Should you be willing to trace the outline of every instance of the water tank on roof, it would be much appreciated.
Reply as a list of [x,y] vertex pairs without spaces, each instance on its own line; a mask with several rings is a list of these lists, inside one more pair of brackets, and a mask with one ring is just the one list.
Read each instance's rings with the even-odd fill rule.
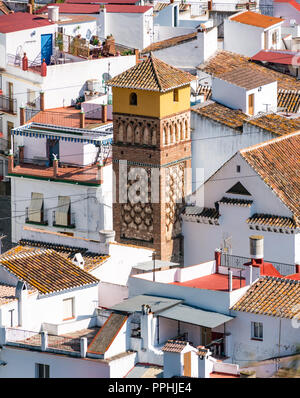
[[48,11],[48,20],[52,22],[58,22],[59,20],[59,7],[57,6],[49,6],[47,7]]
[[100,92],[101,87],[101,83],[100,80],[96,79],[90,79],[92,80],[87,80],[87,85],[88,91],[93,91]]
[[250,257],[254,259],[263,259],[264,255],[264,237],[261,235],[254,235],[250,236]]

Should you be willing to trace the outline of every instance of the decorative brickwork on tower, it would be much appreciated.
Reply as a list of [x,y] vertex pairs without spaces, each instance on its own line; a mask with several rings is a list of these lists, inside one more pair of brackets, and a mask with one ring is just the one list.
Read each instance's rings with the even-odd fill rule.
[[114,133],[113,158],[116,181],[116,193],[113,208],[113,221],[117,241],[154,248],[159,259],[179,261],[181,248],[181,230],[180,215],[184,202],[184,197],[191,191],[191,169],[190,112],[190,82],[195,77],[170,66],[155,58],[151,54],[148,59],[109,81],[108,84],[113,87],[113,113]]

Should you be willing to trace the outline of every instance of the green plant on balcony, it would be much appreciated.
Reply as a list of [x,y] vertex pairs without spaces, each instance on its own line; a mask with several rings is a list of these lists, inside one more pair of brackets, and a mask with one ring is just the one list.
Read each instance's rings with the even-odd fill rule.
[[59,32],[60,33],[57,33],[55,41],[55,46],[59,48],[60,51],[63,51],[63,34]]

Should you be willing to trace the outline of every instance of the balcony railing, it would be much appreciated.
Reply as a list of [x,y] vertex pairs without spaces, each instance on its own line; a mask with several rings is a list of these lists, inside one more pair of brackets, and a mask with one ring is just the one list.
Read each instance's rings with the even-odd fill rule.
[[36,210],[36,214],[37,212],[40,216],[40,220],[42,221],[34,221],[30,220],[29,213],[29,207],[26,207],[26,212],[25,210],[26,215],[25,222],[30,224],[41,225],[48,225],[48,221],[46,219],[45,215],[45,211],[40,211]]
[[[22,68],[22,56],[20,55],[7,54],[7,64],[13,66]],[[38,57],[34,60],[28,60],[28,70],[37,73],[41,74],[41,58]]]
[[58,227],[69,228],[74,229],[72,228],[76,228],[75,223],[75,213],[71,212],[69,212],[67,218],[67,222],[64,224],[59,223],[59,221],[57,221],[57,217],[56,212],[58,211],[53,211],[53,226]]
[[17,114],[17,101],[15,98],[3,95],[0,95],[0,110],[6,112],[6,113]]
[[[228,253],[222,253],[221,256],[221,266],[224,266],[230,268],[247,269],[248,266],[243,264],[251,262],[251,258],[227,254]],[[284,276],[293,274],[296,272],[295,267],[295,265],[291,264],[275,262],[270,260],[264,260],[264,261],[272,264],[280,274]]]

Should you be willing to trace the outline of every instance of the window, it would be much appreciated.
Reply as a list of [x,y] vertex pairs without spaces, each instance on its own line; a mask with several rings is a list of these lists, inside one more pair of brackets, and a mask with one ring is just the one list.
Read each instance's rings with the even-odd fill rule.
[[178,89],[174,89],[173,94],[173,100],[174,102],[178,102],[179,100],[179,94]]
[[12,310],[9,310],[10,316],[10,327],[13,327],[14,325],[14,318],[13,313],[14,315],[14,309],[10,309]]
[[278,32],[276,31],[275,30],[272,34],[272,44],[277,44],[278,38]]
[[28,209],[28,220],[25,221],[29,222],[42,223],[43,221],[44,206],[43,201],[43,194],[34,192],[32,192],[31,197],[31,201],[30,205]]
[[71,202],[70,197],[66,196],[59,196],[58,199],[58,204],[57,209],[55,213],[55,225],[65,226],[69,226],[71,223],[70,214],[70,210]]
[[132,105],[136,106],[137,104],[137,94],[135,93],[131,93],[130,96],[130,105]]
[[257,340],[263,340],[263,324],[259,322],[251,322],[251,338]]
[[35,106],[36,105],[35,102],[35,91],[28,89],[27,90],[27,104],[31,106]]
[[36,363],[35,365],[36,367],[36,378],[49,378],[50,376],[50,366],[45,364]]
[[74,318],[74,298],[63,299],[63,320],[71,319]]
[[236,167],[236,172],[239,173],[240,173],[241,167],[242,166],[238,165]]

